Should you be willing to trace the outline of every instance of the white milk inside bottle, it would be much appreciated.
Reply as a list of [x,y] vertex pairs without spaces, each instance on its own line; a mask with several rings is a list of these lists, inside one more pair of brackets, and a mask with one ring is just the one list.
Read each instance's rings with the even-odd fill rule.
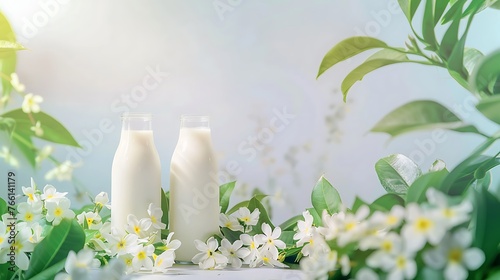
[[[159,156],[154,143],[153,136],[153,132],[151,128],[151,115],[147,114],[127,114],[122,116],[122,128],[120,141],[114,157],[112,169],[111,212],[111,226],[124,230],[127,223],[127,217],[130,213],[134,215],[139,219],[149,217],[147,211],[149,204],[152,203],[157,207],[161,207],[161,169]],[[160,233],[158,233],[157,240],[159,240]]]
[[174,233],[173,237],[181,241],[182,245],[176,252],[176,261],[185,262],[190,262],[192,258],[199,251],[195,248],[194,240],[198,239],[204,242],[212,235],[219,232],[219,188],[217,180],[217,165],[212,145],[209,118],[205,116],[182,116],[181,121],[181,127],[178,142],[172,157],[170,173],[170,231]]

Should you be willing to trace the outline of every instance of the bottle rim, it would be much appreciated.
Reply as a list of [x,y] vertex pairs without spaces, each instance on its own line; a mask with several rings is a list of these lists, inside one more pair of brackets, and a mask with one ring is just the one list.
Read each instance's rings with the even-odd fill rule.
[[197,115],[185,114],[181,116],[181,120],[183,121],[194,122],[208,122],[210,118],[208,115]]
[[152,114],[150,113],[132,112],[134,113],[128,112],[127,113],[123,113],[121,116],[122,119],[150,119],[152,118]]

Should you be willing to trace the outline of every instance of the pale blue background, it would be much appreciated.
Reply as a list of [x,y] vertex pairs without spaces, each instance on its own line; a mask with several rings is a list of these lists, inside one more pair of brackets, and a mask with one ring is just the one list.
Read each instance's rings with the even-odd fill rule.
[[[324,55],[333,45],[347,37],[367,33],[397,46],[402,45],[410,31],[402,12],[392,13],[390,8],[397,0],[301,1],[203,1],[199,0],[179,1],[88,1],[66,0],[62,4],[53,0],[27,1],[3,0],[0,9],[8,16],[22,43],[30,49],[19,53],[18,73],[29,91],[44,97],[42,108],[63,122],[79,141],[88,140],[85,132],[96,130],[102,120],[110,120],[114,128],[96,142],[82,159],[82,165],[75,170],[75,177],[93,192],[110,191],[110,168],[120,134],[120,113],[112,109],[112,104],[141,84],[149,66],[168,72],[169,76],[132,110],[153,113],[156,145],[162,162],[163,187],[168,190],[169,166],[170,158],[177,141],[180,114],[201,113],[211,115],[213,140],[222,168],[230,159],[238,162],[242,169],[238,182],[236,200],[248,197],[251,189],[258,187],[270,194],[275,194],[273,212],[277,222],[310,206],[310,191],[319,177],[324,174],[339,191],[349,205],[357,194],[368,202],[383,193],[373,166],[378,159],[392,153],[410,154],[422,149],[416,143],[430,139],[431,133],[414,133],[389,141],[388,135],[368,133],[369,129],[386,114],[398,106],[415,99],[431,99],[440,101],[452,108],[463,103],[467,93],[449,77],[445,70],[417,65],[396,65],[374,72],[352,88],[347,104],[343,103],[339,89],[342,78],[363,59],[357,58],[343,63],[316,80],[317,69]],[[238,152],[238,146],[250,136],[255,136],[273,118],[273,109],[283,109],[297,116],[282,132],[277,133],[269,145],[251,162]],[[477,136],[446,132],[445,139],[420,162],[425,171],[436,158],[444,159],[451,168],[482,139]],[[481,13],[473,25],[468,44],[489,53],[500,46],[500,37],[484,34],[498,34],[499,12],[492,10]],[[35,171],[25,166],[18,171],[19,185],[29,185],[29,177],[33,175],[42,186],[45,182],[44,175],[50,166]],[[489,131],[492,125],[483,119],[470,119],[472,113],[464,116]],[[64,160],[72,150],[58,145],[56,155]],[[62,190],[71,191],[71,186],[65,182],[49,182]],[[214,6],[233,5],[225,12],[219,14]]]

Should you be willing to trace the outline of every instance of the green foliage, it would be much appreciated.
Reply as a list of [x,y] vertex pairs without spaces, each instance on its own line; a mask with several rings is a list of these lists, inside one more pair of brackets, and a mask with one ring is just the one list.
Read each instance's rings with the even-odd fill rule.
[[263,223],[267,223],[268,224],[273,228],[275,227],[269,217],[269,215],[266,209],[261,202],[258,197],[254,196],[248,203],[248,208],[252,213],[255,209],[259,209],[260,213],[259,220],[257,224],[252,228],[252,233],[256,234],[258,233],[262,233],[262,231],[261,227]]
[[[382,118],[371,130],[373,132],[384,132],[394,137],[406,133],[421,130],[436,129],[434,128],[455,130],[461,132],[472,132],[479,133],[475,127],[468,125],[464,125],[461,119],[441,104],[430,100],[418,100],[410,102],[395,109]],[[465,127],[469,128],[465,131],[462,131]]]
[[169,192],[165,192],[162,188],[161,190],[161,207],[163,215],[162,214],[161,222],[168,226],[169,224],[169,205],[170,199]]
[[400,154],[396,154],[380,159],[375,165],[375,170],[382,185],[387,192],[402,195],[406,194],[410,186],[422,173],[420,169],[412,160],[405,156]]
[[54,273],[52,277],[57,273],[56,268],[50,268],[65,259],[70,251],[74,251],[77,252],[83,248],[85,241],[85,234],[83,230],[76,220],[71,220],[63,219],[59,225],[54,226],[50,233],[36,246],[31,256],[30,264],[25,276],[26,280],[35,277],[41,279],[39,275],[43,272],[46,277],[46,270],[50,270]]
[[435,171],[424,174],[416,179],[411,185],[408,191],[406,198],[407,203],[413,202],[422,203],[427,201],[426,192],[429,188],[434,187],[438,187],[442,185],[442,183],[449,173],[446,169]]
[[8,212],[8,209],[6,201],[2,198],[0,198],[0,216]]
[[323,177],[321,177],[314,188],[312,192],[311,197],[312,204],[317,213],[321,215],[325,209],[330,215],[338,212],[342,210],[342,202],[339,194],[337,190]]
[[[17,59],[16,53],[16,49],[8,49],[2,48],[2,50],[0,53],[0,73],[8,77],[15,72]],[[3,42],[2,46],[9,44],[13,45],[17,44],[15,35],[6,17],[0,11],[0,42]],[[4,77],[0,77],[3,95],[9,95],[12,90],[12,85],[10,84],[10,80],[8,80]]]
[[220,186],[219,191],[220,189],[219,198],[219,204],[221,208],[221,213],[225,213],[227,210],[232,192],[234,190],[235,184],[237,182],[231,182]]
[[386,212],[391,210],[393,206],[397,205],[404,206],[405,204],[403,198],[401,198],[401,196],[395,194],[389,193],[384,195],[383,195],[374,201],[370,206],[372,209],[381,211]]
[[297,223],[299,220],[303,220],[304,219],[302,215],[296,215],[287,220],[278,226],[284,231],[293,230],[295,230],[296,229]]
[[500,95],[496,95],[491,97],[490,97],[480,100],[478,104],[476,104],[476,108],[486,117],[494,122],[495,122],[500,125]]

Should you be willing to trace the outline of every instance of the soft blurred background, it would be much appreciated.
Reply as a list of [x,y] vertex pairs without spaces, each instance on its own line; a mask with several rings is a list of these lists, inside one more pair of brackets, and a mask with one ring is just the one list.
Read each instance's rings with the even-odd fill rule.
[[[485,119],[475,119],[467,99],[468,94],[444,70],[417,65],[395,65],[374,72],[353,87],[345,104],[339,89],[343,77],[361,60],[351,59],[316,79],[321,59],[331,47],[347,37],[358,35],[374,36],[396,46],[402,46],[410,30],[396,0],[302,1],[185,0],[105,1],[50,0],[30,1],[2,0],[0,9],[9,19],[21,43],[29,49],[18,53],[18,74],[28,91],[43,96],[42,109],[61,121],[84,147],[80,150],[57,145],[54,154],[62,160],[70,160],[75,167],[73,175],[78,182],[95,194],[101,191],[110,192],[111,165],[120,135],[120,116],[124,111],[149,112],[154,115],[155,143],[161,158],[163,188],[168,190],[170,158],[176,145],[181,114],[207,114],[211,116],[212,135],[222,175],[228,163],[239,167],[235,177],[220,176],[221,181],[238,180],[232,203],[250,197],[255,188],[270,195],[274,220],[280,222],[310,205],[310,191],[322,174],[339,190],[344,201],[350,205],[356,195],[370,202],[384,192],[373,169],[376,160],[393,153],[402,153],[413,159],[425,170],[437,159],[442,159],[452,168],[464,155],[456,151],[470,150],[481,140],[478,136],[446,132],[437,142],[430,132],[414,133],[391,140],[384,134],[368,133],[373,125],[394,108],[415,99],[433,99],[445,104],[458,115],[482,128],[490,125]],[[499,27],[491,24],[498,16],[498,11],[488,10],[477,16],[467,44],[488,53],[500,46],[500,37],[486,37],[481,34],[492,34]],[[21,164],[17,170],[18,186],[29,185],[31,175],[42,186],[49,182],[61,190],[72,192],[72,182],[44,179],[51,166],[34,170],[19,157]],[[290,115],[283,130],[268,134],[271,120],[285,113]],[[2,174],[11,169],[3,160],[0,164]],[[259,142],[252,139],[271,135]]]

